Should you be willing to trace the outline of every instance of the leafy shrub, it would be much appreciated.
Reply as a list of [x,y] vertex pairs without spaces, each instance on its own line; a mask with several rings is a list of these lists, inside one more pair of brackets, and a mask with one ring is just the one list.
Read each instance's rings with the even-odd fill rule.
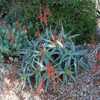
[[[76,47],[73,41],[72,42],[72,38],[74,38],[79,34],[75,35],[72,35],[72,36],[68,33],[64,34],[63,26],[61,30],[59,33],[57,33],[50,29],[46,29],[45,33],[42,35],[30,41],[27,47],[21,50],[20,54],[22,55],[21,67],[20,70],[20,75],[23,80],[26,81],[26,84],[29,84],[30,87],[40,91],[39,89],[42,88],[48,90],[48,85],[49,85],[51,79],[55,84],[55,80],[59,80],[62,84],[65,84],[69,82],[75,81],[75,80],[77,77],[80,69],[86,69],[86,71],[89,67],[88,62],[87,64],[87,59],[85,58],[85,54],[87,51],[82,49],[82,50],[76,48]],[[62,76],[61,80],[60,81],[60,76]]]

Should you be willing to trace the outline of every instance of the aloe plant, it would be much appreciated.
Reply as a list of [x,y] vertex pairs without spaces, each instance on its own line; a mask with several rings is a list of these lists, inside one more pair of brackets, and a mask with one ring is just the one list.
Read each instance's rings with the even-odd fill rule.
[[0,57],[2,57],[2,59],[5,55],[8,56],[17,56],[17,51],[18,51],[22,48],[27,44],[27,37],[26,33],[22,30],[21,29],[17,29],[15,25],[13,27],[9,26],[10,27],[0,27],[0,52],[1,56]]
[[72,40],[72,38],[74,38],[79,35],[73,35],[73,36],[68,33],[65,34],[63,27],[62,27],[60,32],[58,33],[57,33],[51,29],[49,29],[47,28],[44,34],[35,39],[32,40],[27,43],[29,43],[27,47],[22,49],[20,52],[20,53],[22,56],[21,66],[20,73],[21,78],[25,80],[27,85],[28,83],[30,87],[36,89],[41,81],[42,80],[44,80],[45,88],[47,91],[50,80],[50,77],[49,79],[50,74],[54,75],[56,75],[52,73],[56,73],[58,78],[60,78],[61,75],[63,77],[60,82],[63,84],[67,84],[69,82],[75,81],[76,77],[77,79],[79,69],[88,69],[89,67],[88,63],[86,61],[85,54],[87,51],[83,49],[81,50],[76,48],[76,46]]

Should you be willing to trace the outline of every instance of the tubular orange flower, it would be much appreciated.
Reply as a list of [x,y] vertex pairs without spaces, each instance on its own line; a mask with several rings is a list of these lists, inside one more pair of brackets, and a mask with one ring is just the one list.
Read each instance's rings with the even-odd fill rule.
[[43,15],[41,15],[36,18],[40,20],[40,22],[43,22],[47,27],[48,22],[48,18],[47,15],[41,14]]
[[36,18],[45,24],[47,27],[48,23],[48,16],[52,15],[51,14],[50,11],[48,7],[44,7],[46,8],[40,9],[40,15]]

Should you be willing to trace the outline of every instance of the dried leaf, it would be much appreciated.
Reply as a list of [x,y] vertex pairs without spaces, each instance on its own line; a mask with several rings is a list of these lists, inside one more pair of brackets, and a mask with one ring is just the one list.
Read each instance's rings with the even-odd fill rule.
[[40,31],[38,29],[35,33],[35,37],[40,37]]
[[47,69],[48,77],[51,78],[55,76],[55,70],[52,64],[50,63],[49,63],[46,65]]
[[55,43],[57,42],[58,38],[56,34],[57,33],[53,33],[51,36],[51,41]]
[[15,43],[15,38],[13,34],[14,33],[9,33],[8,35],[8,39],[11,44]]

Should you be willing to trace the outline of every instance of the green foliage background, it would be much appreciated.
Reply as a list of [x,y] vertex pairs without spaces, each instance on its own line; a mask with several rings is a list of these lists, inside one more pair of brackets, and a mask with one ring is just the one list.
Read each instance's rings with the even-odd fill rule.
[[[81,43],[85,42],[89,42],[91,39],[91,37],[95,37],[96,23],[96,16],[95,1],[91,0],[27,0],[10,0],[12,1],[6,0],[1,0],[0,3],[0,8],[2,8],[0,12],[7,11],[7,15],[5,17],[6,20],[10,23],[14,22],[17,18],[18,19],[25,24],[27,23],[31,34],[34,34],[35,31],[42,26],[43,27],[39,21],[36,18],[39,14],[40,5],[41,6],[49,5],[48,6],[52,14],[53,15],[49,17],[49,25],[55,26],[59,26],[59,24],[63,23],[63,24],[65,31],[72,31],[72,33],[77,34],[75,33],[80,33],[81,35],[80,37],[76,39],[76,42]],[[29,24],[30,23],[32,24]]]

